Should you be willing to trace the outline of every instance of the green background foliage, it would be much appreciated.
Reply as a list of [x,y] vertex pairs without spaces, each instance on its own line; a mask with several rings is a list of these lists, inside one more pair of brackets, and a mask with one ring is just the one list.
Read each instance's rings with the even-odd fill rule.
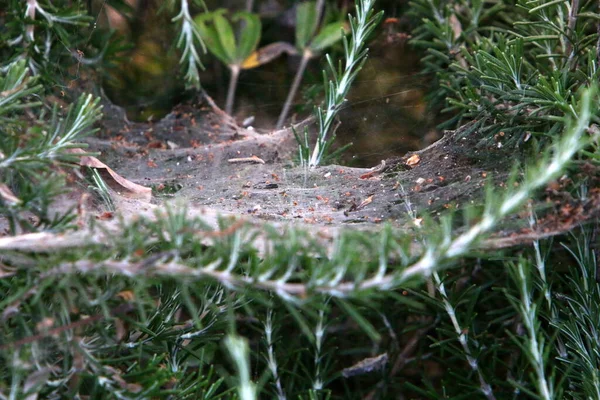
[[[414,0],[408,8],[414,48],[423,50],[422,70],[431,80],[429,107],[446,112],[445,127],[474,121],[484,143],[503,131],[511,140],[504,143],[534,155],[516,167],[504,190],[490,187],[481,203],[460,215],[423,215],[406,201],[407,214],[420,224],[400,230],[387,225],[372,233],[345,229],[330,247],[306,229],[237,222],[223,217],[216,229],[181,206],[164,208],[154,216],[118,221],[113,227],[99,223],[78,227],[74,210],[52,210],[59,196],[70,191],[65,171],[75,171],[85,135],[94,135],[94,123],[102,117],[99,97],[69,93],[71,74],[102,73],[124,47],[111,33],[98,28],[83,2],[14,1],[2,12],[0,100],[0,214],[9,227],[0,242],[0,399],[35,398],[95,398],[249,399],[426,398],[431,399],[600,398],[598,244],[596,221],[552,240],[534,237],[530,244],[507,250],[481,250],[482,240],[515,212],[525,210],[535,228],[537,209],[524,206],[554,179],[569,175],[571,183],[562,189],[569,201],[586,200],[597,184],[596,173],[581,174],[583,164],[597,165],[599,37],[597,1],[552,1]],[[181,81],[198,90],[204,46],[225,65],[240,65],[259,48],[262,22],[255,14],[234,13],[230,21],[243,23],[242,37],[219,10],[192,17],[203,6],[185,1],[166,3],[180,57]],[[310,155],[308,139],[300,138],[305,164],[315,166],[324,158],[328,131],[366,57],[366,48],[380,18],[369,0],[358,0],[350,20],[350,34],[342,39],[343,57],[339,65],[326,57],[325,100],[317,110],[320,146]],[[331,21],[319,30],[318,9],[310,1],[297,6],[296,50],[321,51],[332,44],[343,23]],[[45,249],[27,249],[25,238],[44,237]],[[51,105],[49,96],[66,96],[70,106]],[[110,1],[117,10],[130,11],[123,2]],[[80,239],[67,248],[60,241]],[[35,18],[26,8],[36,4]],[[257,241],[270,244],[259,250]]]

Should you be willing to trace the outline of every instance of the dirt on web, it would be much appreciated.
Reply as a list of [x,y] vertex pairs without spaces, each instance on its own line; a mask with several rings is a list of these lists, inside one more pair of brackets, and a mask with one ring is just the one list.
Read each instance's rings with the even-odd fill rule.
[[[82,157],[81,166],[96,169],[108,185],[117,213],[109,212],[105,202],[85,189],[85,185],[77,185],[54,206],[58,211],[77,207],[79,226],[84,227],[90,218],[100,221],[107,230],[89,230],[89,236],[77,231],[70,235],[26,235],[5,241],[0,248],[37,251],[70,246],[89,241],[102,243],[108,231],[117,234],[121,218],[155,217],[165,211],[165,204],[174,201],[185,206],[189,216],[199,216],[210,226],[219,229],[219,220],[226,215],[254,225],[260,233],[262,223],[267,222],[284,231],[290,226],[301,227],[316,235],[331,248],[340,232],[346,229],[378,230],[383,222],[399,230],[415,229],[423,216],[436,216],[455,209],[484,204],[485,185],[493,185],[498,196],[506,189],[509,173],[518,157],[518,148],[502,144],[510,138],[499,133],[491,143],[484,144],[474,122],[454,131],[449,131],[438,141],[422,150],[385,160],[369,169],[332,165],[309,169],[298,166],[295,160],[298,148],[292,130],[260,131],[241,128],[207,96],[202,94],[196,102],[179,105],[169,115],[154,123],[129,122],[122,109],[104,100],[104,116],[98,125],[100,131],[84,140],[98,157]],[[600,189],[590,189],[583,200],[571,197],[572,182],[586,179],[590,188],[600,188],[600,174],[597,167],[586,164],[577,166],[570,176],[551,184],[533,205],[538,218],[535,228],[529,227],[530,209],[526,206],[482,245],[486,248],[499,248],[518,245],[565,232],[582,223],[593,220],[600,214]],[[295,127],[300,132],[305,126],[314,131],[314,122],[309,118]],[[256,240],[257,247],[269,245],[266,241]],[[0,217],[0,229],[5,224]]]
[[[309,169],[298,166],[295,162],[297,147],[292,130],[264,131],[244,129],[215,105],[208,96],[202,95],[197,102],[177,106],[169,115],[155,123],[129,123],[120,108],[106,103],[100,134],[87,140],[90,150],[100,152],[98,158],[128,180],[154,189],[150,204],[159,205],[170,199],[183,199],[189,209],[210,209],[212,214],[233,214],[254,220],[297,224],[315,228],[350,226],[375,229],[378,224],[389,223],[398,228],[413,226],[415,216],[432,215],[482,202],[484,186],[490,183],[502,190],[515,159],[515,148],[501,145],[508,137],[499,134],[491,145],[482,146],[473,123],[445,134],[441,139],[425,149],[387,160],[372,168],[355,168],[333,165]],[[132,194],[112,181],[122,212],[131,213],[150,206],[145,201],[131,199]],[[525,215],[507,231],[501,233],[507,245],[516,244],[518,240],[506,240],[506,236],[529,235]],[[304,125],[314,128],[310,118],[295,128],[300,132]],[[543,228],[550,233],[565,222],[555,220],[553,228]],[[579,223],[584,217],[571,219],[571,223]]]
[[[248,215],[262,220],[289,221],[320,225],[376,224],[386,222],[401,226],[410,221],[408,210],[429,214],[449,208],[461,207],[480,196],[481,189],[490,175],[502,181],[510,167],[498,161],[508,159],[503,155],[486,158],[495,162],[481,162],[468,135],[450,131],[439,141],[425,149],[388,160],[372,168],[356,168],[334,165],[308,169],[296,165],[297,146],[291,129],[267,132],[244,129],[218,108],[206,95],[198,103],[179,106],[157,123],[127,123],[122,111],[113,106],[104,110],[109,116],[101,123],[101,135],[87,140],[91,150],[99,152],[98,158],[129,180],[153,188],[152,202],[156,204],[172,198],[186,199],[190,207],[205,206],[221,212]],[[311,127],[311,119],[302,123]]]

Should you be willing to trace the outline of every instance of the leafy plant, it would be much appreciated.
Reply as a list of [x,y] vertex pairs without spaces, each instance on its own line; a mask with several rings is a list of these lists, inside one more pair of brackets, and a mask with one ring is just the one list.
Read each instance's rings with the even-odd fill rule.
[[246,12],[238,12],[232,15],[231,20],[238,23],[239,27],[237,38],[233,27],[224,15],[227,11],[223,8],[210,13],[201,14],[197,16],[194,21],[209,51],[229,68],[231,75],[226,101],[225,110],[228,114],[232,114],[237,84],[240,72],[244,67],[244,63],[255,51],[260,40],[261,32],[261,21],[257,15]]
[[344,34],[344,22],[340,21],[332,22],[324,26],[320,27],[320,16],[323,11],[317,8],[323,6],[311,1],[299,3],[296,9],[295,38],[296,36],[295,45],[298,52],[301,55],[301,59],[292,84],[282,110],[278,118],[276,129],[280,129],[283,125],[287,117],[294,98],[300,85],[309,60],[317,56],[342,38]]

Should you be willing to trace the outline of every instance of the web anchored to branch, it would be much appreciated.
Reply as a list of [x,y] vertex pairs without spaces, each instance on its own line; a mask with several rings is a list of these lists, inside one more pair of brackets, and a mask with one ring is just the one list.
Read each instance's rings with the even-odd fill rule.
[[[454,236],[446,223],[441,226],[442,236],[426,243],[423,255],[415,262],[410,262],[410,234],[396,233],[389,229],[381,231],[366,249],[368,254],[378,254],[378,263],[374,269],[369,259],[358,263],[346,250],[352,247],[352,234],[341,234],[332,242],[332,253],[302,232],[287,231],[282,239],[281,234],[265,225],[249,229],[240,221],[222,231],[207,231],[203,235],[185,215],[171,212],[171,221],[179,221],[193,224],[185,229],[185,225],[178,228],[197,233],[197,237],[179,233],[171,239],[180,241],[209,239],[216,250],[212,257],[202,253],[186,256],[176,248],[156,254],[144,260],[134,261],[129,257],[123,260],[100,259],[88,260],[84,258],[72,263],[62,263],[56,268],[49,268],[44,274],[51,275],[100,272],[130,276],[179,276],[188,279],[211,279],[233,289],[248,287],[275,292],[283,298],[291,300],[305,299],[313,294],[340,297],[351,297],[366,291],[388,291],[407,284],[410,280],[428,277],[451,260],[467,253],[506,216],[517,209],[538,189],[557,176],[566,166],[576,152],[586,144],[585,133],[590,120],[590,111],[594,90],[587,90],[582,95],[579,119],[556,141],[538,164],[528,168],[525,178],[515,187],[503,193],[498,201],[493,199],[499,195],[489,193],[483,215],[479,222],[466,229],[464,233]],[[20,242],[17,238],[0,239],[0,248],[9,248]],[[256,248],[251,245],[262,235],[262,255],[257,259]],[[218,256],[224,250],[229,257]],[[389,260],[401,260],[391,265]],[[311,258],[310,267],[305,263]],[[200,219],[195,224],[202,224]]]

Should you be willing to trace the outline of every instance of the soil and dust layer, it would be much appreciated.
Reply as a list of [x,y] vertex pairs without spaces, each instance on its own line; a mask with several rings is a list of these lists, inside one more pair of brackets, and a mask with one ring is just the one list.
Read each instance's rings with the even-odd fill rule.
[[[485,184],[493,185],[502,191],[515,159],[516,147],[501,144],[510,138],[500,135],[483,145],[474,122],[454,131],[446,132],[442,139],[422,150],[385,160],[371,168],[355,168],[333,165],[309,169],[298,166],[295,160],[298,148],[291,129],[263,132],[241,128],[233,119],[216,107],[210,98],[204,95],[196,102],[178,106],[166,117],[155,123],[129,123],[122,110],[107,103],[99,135],[87,140],[91,150],[99,152],[98,158],[129,180],[153,188],[152,203],[160,203],[173,198],[184,199],[189,207],[207,207],[226,214],[246,215],[252,218],[273,221],[286,221],[319,226],[372,225],[387,222],[399,228],[414,223],[414,219],[424,215],[435,216],[450,209],[459,209],[482,202]],[[309,118],[295,128],[300,132],[306,124],[310,129],[315,127]],[[513,223],[512,233],[526,225]],[[126,195],[118,185],[113,185],[115,191]]]

